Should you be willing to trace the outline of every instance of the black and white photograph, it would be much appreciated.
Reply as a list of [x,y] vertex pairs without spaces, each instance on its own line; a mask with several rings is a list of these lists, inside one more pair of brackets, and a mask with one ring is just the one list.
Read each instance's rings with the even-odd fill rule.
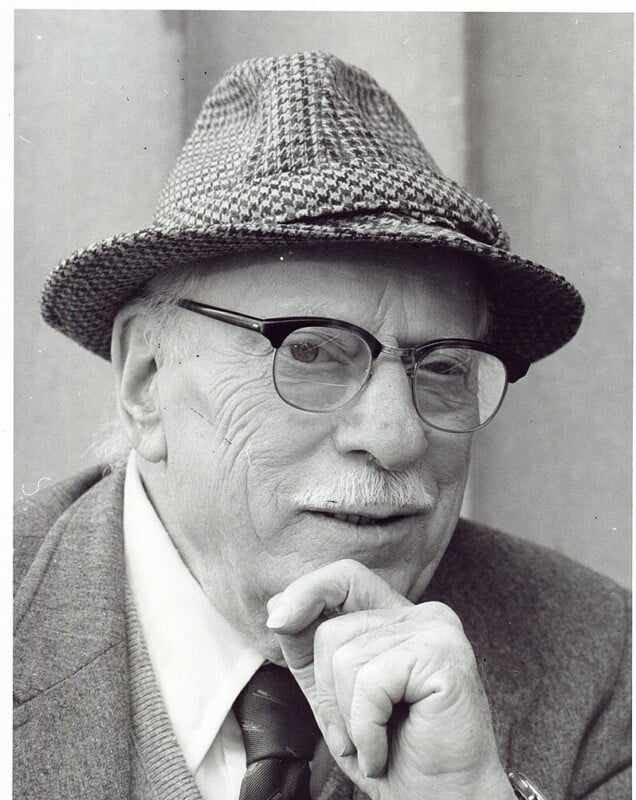
[[14,10],[13,451],[13,799],[26,800],[625,800],[631,797],[631,624],[633,373],[633,14],[617,12],[305,10],[25,9]]

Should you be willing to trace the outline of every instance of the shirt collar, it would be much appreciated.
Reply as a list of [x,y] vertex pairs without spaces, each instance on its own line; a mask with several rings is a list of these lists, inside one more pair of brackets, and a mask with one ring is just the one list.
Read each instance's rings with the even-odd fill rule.
[[183,561],[145,492],[136,463],[136,453],[132,451],[128,461],[124,492],[123,528],[127,575],[157,682],[178,741],[190,770],[195,773],[239,693],[264,660],[263,656],[213,607]]

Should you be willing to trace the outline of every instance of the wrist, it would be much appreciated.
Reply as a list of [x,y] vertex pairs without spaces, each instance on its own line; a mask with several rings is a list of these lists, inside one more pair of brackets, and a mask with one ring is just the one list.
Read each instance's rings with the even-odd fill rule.
[[483,775],[478,785],[477,790],[472,797],[472,800],[517,800],[517,797],[506,772],[503,767],[499,765]]

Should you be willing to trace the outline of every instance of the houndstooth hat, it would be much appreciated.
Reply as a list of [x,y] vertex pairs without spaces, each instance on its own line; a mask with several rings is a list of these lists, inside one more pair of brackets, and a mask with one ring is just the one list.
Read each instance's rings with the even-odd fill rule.
[[565,279],[539,265],[511,253],[507,235],[489,206],[443,175],[394,101],[368,74],[322,52],[246,61],[227,72],[206,102],[163,191],[152,225],[136,232],[120,234],[75,253],[60,263],[44,284],[41,312],[47,323],[107,359],[114,316],[161,268],[178,269],[226,253],[287,245],[351,241],[397,243],[455,250],[475,255],[493,318],[491,341],[534,362],[559,348],[578,331],[584,308],[580,295]]

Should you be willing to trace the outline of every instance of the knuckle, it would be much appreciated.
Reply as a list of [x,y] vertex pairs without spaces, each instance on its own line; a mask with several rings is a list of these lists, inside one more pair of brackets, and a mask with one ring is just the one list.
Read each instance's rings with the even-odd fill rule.
[[430,620],[448,625],[463,633],[463,626],[460,618],[452,608],[444,603],[436,601],[429,601],[419,606]]
[[355,559],[347,558],[340,561],[342,569],[354,577],[365,575],[369,573],[369,571],[365,566]]
[[334,638],[335,629],[339,622],[339,618],[336,617],[322,621],[318,626],[314,633],[314,650],[324,650],[328,648],[330,643]]
[[333,655],[332,660],[334,675],[348,674],[359,666],[360,659],[357,647],[351,643],[347,643],[338,648]]
[[375,663],[372,661],[362,665],[358,671],[356,677],[354,691],[354,696],[366,695],[372,690],[377,688],[380,676],[378,673],[378,669]]
[[458,661],[463,664],[472,666],[475,662],[474,652],[468,640],[462,635],[460,637],[459,633],[450,634],[450,643],[453,650]]
[[448,661],[454,672],[468,678],[477,676],[477,664],[473,649],[467,639],[457,633],[452,633],[447,637],[446,644],[446,648]]
[[338,719],[338,712],[333,697],[328,692],[318,690],[313,701],[313,711],[315,718],[322,730],[333,720]]

